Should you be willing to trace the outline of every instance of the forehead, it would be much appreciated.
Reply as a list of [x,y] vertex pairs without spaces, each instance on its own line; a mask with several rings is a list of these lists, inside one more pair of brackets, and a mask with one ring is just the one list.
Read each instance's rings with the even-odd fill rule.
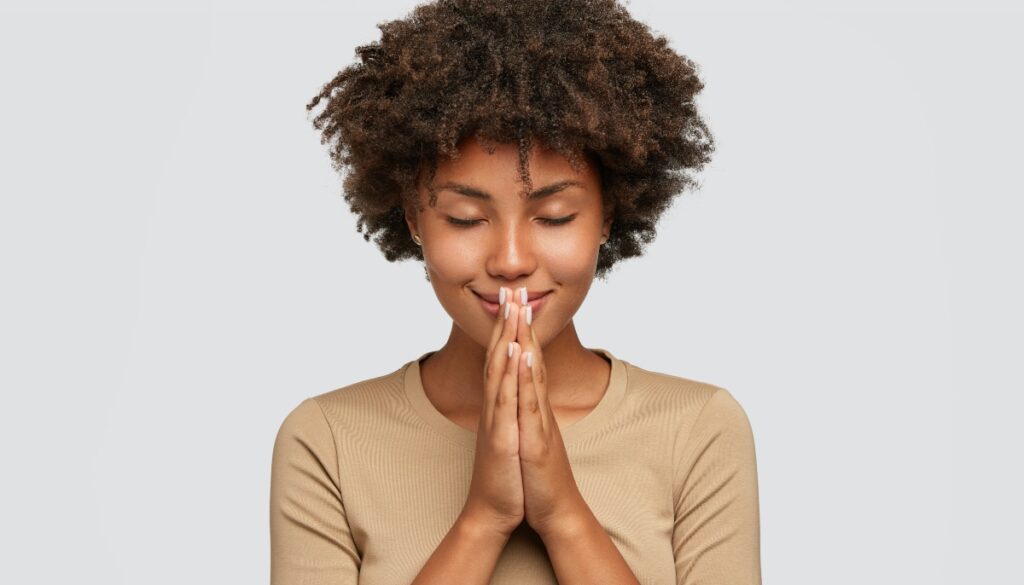
[[[439,160],[433,184],[438,188],[450,182],[474,186],[485,192],[501,196],[520,193],[523,186],[519,168],[520,162],[519,145],[514,143],[496,144],[493,152],[488,152],[482,143],[472,136],[468,136],[457,145],[458,158]],[[574,169],[567,158],[560,153],[547,147],[543,143],[535,141],[528,152],[526,167],[535,192],[546,186],[572,181],[580,184],[584,191],[593,191],[599,194],[599,180],[598,173],[592,162],[585,157],[581,157],[579,169]]]

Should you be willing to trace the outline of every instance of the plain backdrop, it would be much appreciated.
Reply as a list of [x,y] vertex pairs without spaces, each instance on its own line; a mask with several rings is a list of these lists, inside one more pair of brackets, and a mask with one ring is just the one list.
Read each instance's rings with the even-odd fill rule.
[[[303,106],[337,71],[355,60],[354,47],[380,38],[376,23],[403,17],[415,2],[291,2],[4,3],[0,20],[0,356],[1,582],[102,584],[267,583],[269,574],[268,506],[271,450],[280,421],[304,398],[389,372],[444,342],[451,324],[416,262],[390,263],[357,233],[335,172]],[[642,367],[724,386],[742,403],[754,428],[759,472],[764,583],[782,585],[1024,582],[1015,559],[1022,548],[1021,406],[1024,311],[1022,211],[1022,14],[1009,2],[632,1],[629,10],[699,64],[706,88],[697,100],[719,144],[714,161],[699,176],[701,188],[677,198],[644,257],[627,261],[594,287],[575,319],[582,341]]]

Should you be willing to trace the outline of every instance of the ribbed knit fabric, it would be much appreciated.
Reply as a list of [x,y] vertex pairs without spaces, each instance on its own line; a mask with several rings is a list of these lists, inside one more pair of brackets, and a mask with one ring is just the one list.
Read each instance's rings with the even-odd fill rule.
[[[411,583],[463,510],[472,476],[476,435],[443,415],[428,400],[420,379],[420,363],[431,351],[387,374],[305,399],[287,415],[279,429],[273,450],[270,511],[271,585],[398,585]],[[753,433],[745,411],[727,390],[710,384],[647,370],[615,357],[608,350],[591,348],[611,360],[611,375],[605,394],[591,413],[561,429],[576,482],[585,500],[642,585],[760,585],[759,500]],[[492,585],[557,584],[553,569],[541,538],[524,522],[511,536],[495,568]]]

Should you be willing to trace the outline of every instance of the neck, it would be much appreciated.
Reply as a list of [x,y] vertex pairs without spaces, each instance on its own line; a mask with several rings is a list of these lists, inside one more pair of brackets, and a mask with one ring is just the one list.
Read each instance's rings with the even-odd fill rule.
[[[426,378],[428,369],[432,380],[443,380],[443,384],[433,387],[431,396],[442,409],[481,409],[484,393],[483,371],[485,367],[486,349],[467,336],[454,322],[449,337],[442,348],[430,355],[421,365],[422,377]],[[542,347],[547,375],[548,400],[554,408],[589,402],[593,397],[586,395],[585,389],[595,369],[606,366],[604,358],[584,347],[579,340],[574,324],[571,320],[560,333],[546,345]]]

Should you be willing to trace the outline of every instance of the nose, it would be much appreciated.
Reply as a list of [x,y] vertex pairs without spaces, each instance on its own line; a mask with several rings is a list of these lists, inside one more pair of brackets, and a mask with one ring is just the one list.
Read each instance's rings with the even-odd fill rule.
[[534,272],[536,268],[537,259],[534,250],[533,236],[530,231],[529,223],[514,222],[507,224],[503,230],[494,230],[493,236],[488,243],[486,266],[488,272],[492,277],[514,282]]

